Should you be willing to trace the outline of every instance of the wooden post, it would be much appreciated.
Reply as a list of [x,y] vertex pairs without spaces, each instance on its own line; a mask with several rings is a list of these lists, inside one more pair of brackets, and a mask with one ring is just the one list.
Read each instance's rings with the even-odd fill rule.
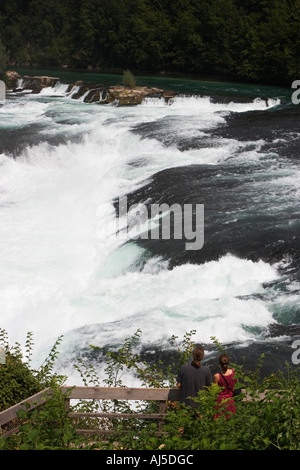
[[70,402],[71,402],[70,398],[66,398],[65,401],[65,407],[67,411],[70,410]]
[[[159,413],[163,415],[165,415],[166,411],[166,402],[164,401],[160,401],[159,404]],[[165,418],[160,418],[158,422],[158,428],[159,432],[162,432],[163,426],[165,422]]]

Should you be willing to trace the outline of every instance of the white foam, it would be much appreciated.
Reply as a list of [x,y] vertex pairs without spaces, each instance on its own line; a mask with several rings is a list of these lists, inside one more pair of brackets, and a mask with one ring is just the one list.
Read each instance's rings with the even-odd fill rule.
[[66,96],[68,95],[68,91],[69,85],[67,84],[62,83],[58,81],[55,85],[54,87],[43,87],[40,92],[39,95],[42,96]]
[[[142,344],[152,347],[166,348],[170,346],[169,340],[174,334],[182,341],[184,333],[195,330],[196,334],[193,340],[206,344],[212,344],[211,336],[216,336],[223,344],[234,341],[243,343],[257,339],[259,335],[255,330],[265,329],[273,319],[267,304],[257,297],[250,297],[264,292],[263,283],[278,278],[275,269],[263,262],[255,263],[228,255],[217,261],[208,262],[201,266],[185,265],[169,271],[159,258],[155,267],[155,259],[151,260],[151,266],[139,272],[130,271],[111,274],[106,271],[107,277],[101,272],[89,298],[78,300],[77,307],[82,309],[81,315],[89,316],[94,309],[101,311],[101,323],[96,322],[79,329],[70,330],[66,335],[61,349],[63,357],[70,355],[75,357],[78,350],[88,349],[91,344],[95,346],[113,345],[118,346],[128,337],[134,334],[138,328],[142,330]],[[133,257],[140,255],[133,248]],[[124,253],[120,253],[120,257],[124,258]]]
[[[15,126],[43,121],[47,126],[46,131],[59,133],[56,118],[44,112],[55,111],[59,116],[76,118],[76,123],[69,125],[71,131],[86,132],[82,142],[53,146],[43,143],[26,149],[21,157],[14,159],[2,154],[0,162],[0,241],[1,263],[0,281],[1,327],[7,329],[12,341],[22,342],[27,331],[33,331],[38,345],[42,347],[59,335],[72,330],[66,342],[66,349],[92,341],[99,343],[107,341],[121,341],[125,335],[140,327],[144,332],[144,341],[163,342],[167,337],[197,328],[201,341],[207,341],[213,334],[223,341],[243,341],[254,336],[243,326],[264,327],[273,319],[267,305],[259,299],[245,299],[241,297],[263,292],[262,283],[276,278],[276,271],[266,263],[255,263],[230,256],[199,266],[186,265],[170,270],[162,259],[149,259],[144,266],[145,252],[133,245],[124,246],[114,235],[115,215],[112,203],[114,198],[142,186],[156,172],[167,168],[200,163],[215,164],[228,158],[241,144],[234,141],[225,141],[218,147],[181,152],[175,147],[166,147],[155,139],[143,139],[130,131],[137,122],[153,122],[175,113],[173,132],[178,131],[180,122],[184,131],[196,136],[204,125],[209,127],[224,122],[219,112],[227,106],[212,104],[209,99],[176,98],[170,107],[146,104],[132,108],[103,107],[98,105],[88,106],[77,100],[59,100],[43,102],[31,96],[0,109],[7,122]],[[84,334],[79,341],[74,329],[95,324],[100,326],[89,336]],[[184,119],[189,114],[194,116],[190,123]],[[204,118],[199,112],[203,107],[207,112]],[[263,106],[261,102],[248,105]],[[120,322],[119,330],[113,322]],[[58,85],[57,94],[62,91]]]
[[153,98],[149,97],[145,98],[140,106],[145,107],[156,107],[170,108],[182,111],[186,110],[189,114],[191,111],[198,112],[196,111],[209,113],[210,112],[245,112],[253,110],[265,110],[279,105],[281,101],[278,99],[268,99],[268,103],[263,99],[257,98],[246,103],[233,102],[225,103],[221,103],[213,102],[210,97],[193,95],[191,96],[177,96],[168,100],[161,98]]

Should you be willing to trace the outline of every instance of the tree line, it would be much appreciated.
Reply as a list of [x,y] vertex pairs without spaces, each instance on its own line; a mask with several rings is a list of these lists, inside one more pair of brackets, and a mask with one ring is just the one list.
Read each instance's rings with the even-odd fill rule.
[[248,81],[290,85],[291,81],[300,77],[300,0],[105,0],[46,0],[0,0],[0,67],[4,60],[10,65],[45,66],[79,68],[110,69],[114,68],[156,73],[161,72],[225,76]]

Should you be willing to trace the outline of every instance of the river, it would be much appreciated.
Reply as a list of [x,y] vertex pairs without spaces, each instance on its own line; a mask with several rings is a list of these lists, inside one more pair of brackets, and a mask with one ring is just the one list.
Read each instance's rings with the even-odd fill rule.
[[[10,92],[0,106],[0,239],[1,261],[0,279],[1,327],[7,331],[10,341],[23,343],[27,332],[33,332],[36,352],[33,359],[37,365],[45,356],[58,336],[63,335],[60,351],[60,367],[76,382],[72,365],[78,355],[84,356],[90,345],[118,347],[124,339],[141,328],[141,346],[148,351],[169,351],[172,334],[182,339],[185,332],[195,330],[195,342],[205,345],[208,359],[213,352],[211,337],[215,337],[237,357],[248,356],[251,364],[261,352],[268,352],[266,372],[291,360],[293,341],[299,337],[300,310],[299,305],[300,232],[299,201],[300,176],[299,165],[300,123],[298,107],[291,102],[292,89],[217,81],[162,77],[137,77],[137,83],[176,91],[178,95],[169,101],[158,98],[148,98],[139,106],[121,107],[73,100],[66,90],[66,84],[76,77],[69,72],[60,72],[61,81],[54,87],[45,89],[39,94]],[[201,205],[204,209],[204,245],[196,249],[186,250],[186,240],[177,238],[163,239],[120,237],[116,231],[129,221],[118,219],[118,205],[125,196],[129,207],[138,204],[147,207],[157,204]],[[115,84],[120,83],[120,76],[88,74],[89,80]]]

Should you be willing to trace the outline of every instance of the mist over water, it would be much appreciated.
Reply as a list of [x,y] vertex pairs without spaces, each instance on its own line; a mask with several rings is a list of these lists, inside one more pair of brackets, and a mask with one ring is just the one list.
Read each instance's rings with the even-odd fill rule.
[[[72,376],[72,366],[64,363],[91,344],[97,346],[118,345],[138,329],[142,330],[142,342],[145,347],[161,350],[170,347],[168,338],[196,329],[196,341],[208,345],[214,335],[224,344],[247,345],[270,342],[269,325],[278,324],[287,328],[272,341],[291,343],[289,326],[299,324],[299,160],[295,148],[300,136],[296,128],[300,116],[284,101],[283,90],[269,89],[268,107],[254,86],[251,95],[239,92],[229,99],[225,84],[222,95],[212,81],[205,95],[194,93],[176,97],[168,103],[160,99],[146,99],[140,106],[130,107],[90,104],[75,100],[66,94],[67,87],[61,82],[37,95],[12,93],[0,107],[0,246],[1,260],[0,283],[1,327],[7,330],[11,342],[23,342],[28,330],[33,332],[37,351],[34,360],[38,363],[43,359],[58,336],[63,335],[60,359]],[[184,240],[124,240],[117,236],[117,227],[126,228],[126,220],[118,220],[117,199],[126,195],[130,204],[175,203],[205,204],[205,240],[203,249],[189,252],[184,249]]]

